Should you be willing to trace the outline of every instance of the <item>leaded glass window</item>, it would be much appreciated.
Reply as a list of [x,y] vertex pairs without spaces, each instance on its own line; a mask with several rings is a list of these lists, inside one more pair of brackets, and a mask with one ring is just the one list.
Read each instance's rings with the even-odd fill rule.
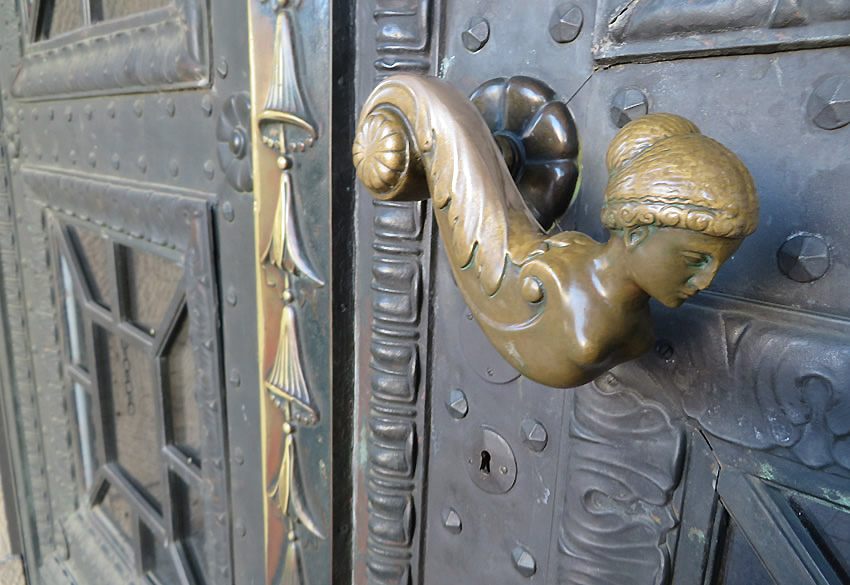
[[54,226],[57,290],[63,315],[62,326],[66,386],[74,418],[74,444],[82,506],[115,539],[139,574],[163,585],[191,583],[199,585],[206,583],[204,489],[202,435],[204,429],[197,393],[198,375],[191,335],[182,253],[170,248],[156,246],[70,219]]

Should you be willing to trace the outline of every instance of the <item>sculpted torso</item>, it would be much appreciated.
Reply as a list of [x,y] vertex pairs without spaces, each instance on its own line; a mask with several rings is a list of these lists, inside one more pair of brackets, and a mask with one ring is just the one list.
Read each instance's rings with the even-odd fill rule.
[[651,347],[653,340],[649,298],[674,308],[710,284],[719,267],[755,228],[758,205],[752,180],[742,163],[722,145],[701,135],[695,126],[683,118],[667,114],[648,115],[625,127],[612,142],[606,161],[611,174],[601,219],[612,233],[607,243],[599,243],[576,231],[546,235],[526,207],[487,128],[476,109],[452,87],[437,79],[399,74],[380,83],[363,108],[353,155],[360,179],[375,197],[387,200],[433,199],[435,214],[455,278],[467,304],[491,342],[510,363],[530,379],[552,386],[570,387],[586,383],[614,365],[638,356]]

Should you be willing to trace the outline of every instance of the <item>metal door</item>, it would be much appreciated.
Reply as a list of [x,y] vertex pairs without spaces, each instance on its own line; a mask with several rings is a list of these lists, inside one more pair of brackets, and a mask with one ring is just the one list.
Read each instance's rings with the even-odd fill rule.
[[624,584],[847,583],[850,478],[846,448],[849,352],[845,213],[850,77],[850,4],[843,2],[718,2],[530,1],[371,0],[358,5],[357,101],[362,104],[377,81],[397,71],[438,75],[468,94],[487,81],[528,75],[550,86],[570,109],[582,143],[582,187],[556,229],[575,229],[604,240],[599,214],[607,175],[604,163],[607,144],[622,125],[648,112],[672,112],[692,119],[703,132],[729,146],[750,167],[761,197],[760,226],[724,268],[710,290],[677,311],[653,308],[657,340],[654,351],[574,390],[555,390],[522,379],[488,343],[460,298],[427,203],[378,203],[358,186],[357,282],[358,312],[356,487],[354,582],[382,584],[495,583]]
[[[332,564],[331,432],[335,409],[344,422],[350,379],[331,385],[331,290],[345,290],[346,270],[331,274],[331,173],[330,6],[328,2],[196,0],[9,0],[2,2],[2,165],[0,237],[3,286],[3,408],[12,463],[19,524],[29,583],[176,584],[330,582],[332,568],[346,567],[344,555]],[[334,338],[344,340],[350,328],[342,318]],[[351,426],[342,421],[338,435],[341,449]],[[347,31],[337,41],[345,48]]]

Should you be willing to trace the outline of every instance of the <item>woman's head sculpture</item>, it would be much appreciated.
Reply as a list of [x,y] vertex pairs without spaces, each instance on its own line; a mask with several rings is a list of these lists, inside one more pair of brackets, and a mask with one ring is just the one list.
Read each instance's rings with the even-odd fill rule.
[[[560,388],[582,385],[615,365],[637,357],[653,346],[650,298],[675,308],[711,284],[719,268],[757,227],[758,203],[754,182],[742,162],[730,150],[702,134],[692,122],[672,114],[649,114],[628,124],[615,137],[605,157],[610,178],[603,198],[602,221],[612,234],[605,244],[578,232],[545,233],[528,208],[481,113],[462,94],[442,80],[403,74],[383,80],[365,103],[353,152],[358,175],[375,197],[396,202],[430,198],[455,281],[471,313],[500,354],[519,371],[535,381]],[[518,97],[484,113],[490,118],[511,118],[534,110]],[[555,133],[540,132],[544,139],[555,140]]]
[[703,135],[693,123],[677,115],[661,113],[646,115],[624,126],[610,144],[606,158],[610,178],[606,189],[602,213],[603,224],[610,230],[621,230],[641,225],[679,228],[726,238],[742,238],[754,232],[758,221],[758,201],[753,180],[748,170],[735,154],[716,141]]

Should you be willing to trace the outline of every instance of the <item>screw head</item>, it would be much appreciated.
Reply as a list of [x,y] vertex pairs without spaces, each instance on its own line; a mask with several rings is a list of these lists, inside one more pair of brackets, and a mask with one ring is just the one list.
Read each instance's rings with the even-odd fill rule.
[[797,234],[788,238],[778,250],[777,257],[779,268],[787,277],[795,281],[803,283],[811,282],[823,277],[830,267],[830,259],[828,246],[821,236],[814,234]]
[[807,106],[807,113],[814,124],[823,129],[828,130],[838,129],[850,123],[850,75],[837,75],[828,78],[817,86],[810,97]]
[[462,521],[458,513],[452,508],[447,506],[443,508],[441,515],[443,524],[447,531],[453,534],[459,534],[462,530]]
[[580,7],[571,3],[561,5],[553,11],[549,24],[549,31],[553,40],[558,43],[569,43],[576,39],[582,29],[583,23],[583,13]]
[[220,58],[216,66],[216,71],[222,79],[226,78],[228,71],[228,64],[225,58]]
[[490,32],[490,27],[489,23],[486,19],[479,17],[473,17],[469,22],[466,30],[462,32],[461,36],[464,47],[469,51],[473,53],[477,52],[483,48],[489,40]]
[[462,419],[468,414],[468,402],[464,392],[459,389],[451,389],[445,403],[447,410],[452,417],[456,419]]
[[545,448],[548,442],[548,434],[544,426],[539,421],[532,419],[526,419],[521,424],[521,434],[523,442],[529,449],[535,452],[540,452]]
[[640,90],[633,88],[625,88],[618,91],[613,97],[610,109],[611,118],[616,127],[621,128],[630,122],[648,113],[648,101],[646,95]]
[[236,368],[232,369],[229,377],[229,381],[233,387],[239,387],[241,383],[241,378],[240,373]]
[[233,206],[231,202],[227,201],[222,204],[222,215],[226,221],[231,222],[235,219],[235,214]]
[[536,561],[532,555],[521,546],[517,546],[512,551],[512,558],[515,568],[523,577],[530,578],[536,573]]
[[242,128],[237,127],[233,129],[228,144],[229,148],[231,152],[238,161],[245,157],[247,149],[247,143],[248,141],[245,132]]
[[213,180],[215,175],[215,166],[212,160],[206,160],[203,166],[204,173],[209,180]]
[[226,300],[229,305],[234,306],[237,304],[237,293],[234,287],[229,287],[226,294]]

